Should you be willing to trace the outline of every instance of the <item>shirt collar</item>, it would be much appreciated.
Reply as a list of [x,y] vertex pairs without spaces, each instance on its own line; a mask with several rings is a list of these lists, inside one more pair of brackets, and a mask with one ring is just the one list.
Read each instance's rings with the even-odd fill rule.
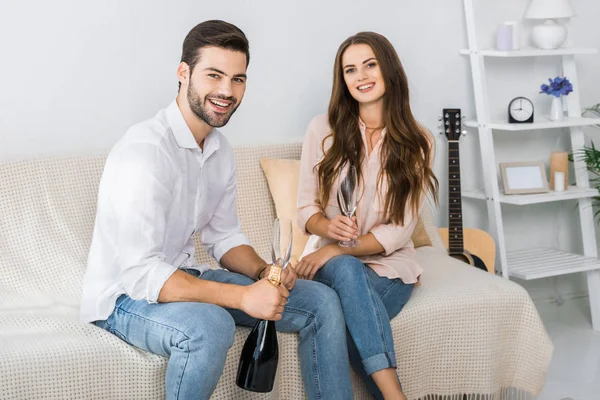
[[193,149],[199,147],[191,131],[187,125],[175,99],[166,109],[167,120],[179,147],[184,148]]
[[177,143],[180,148],[193,149],[197,149],[206,155],[210,154],[219,149],[220,145],[218,138],[218,131],[213,128],[204,140],[204,151],[201,150],[192,133],[184,119],[176,100],[173,100],[166,110],[167,120]]

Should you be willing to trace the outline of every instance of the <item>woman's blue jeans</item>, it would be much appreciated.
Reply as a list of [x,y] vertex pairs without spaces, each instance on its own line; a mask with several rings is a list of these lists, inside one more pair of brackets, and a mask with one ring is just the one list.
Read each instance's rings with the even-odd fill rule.
[[390,324],[390,320],[400,312],[411,296],[414,284],[405,284],[399,279],[390,279],[378,276],[372,269],[362,263],[358,258],[347,255],[343,255],[332,258],[315,275],[314,280],[325,284],[336,291],[340,299],[348,331],[348,349],[352,365],[366,383],[371,394],[377,398],[384,399],[370,375],[385,368],[396,368],[393,338]]

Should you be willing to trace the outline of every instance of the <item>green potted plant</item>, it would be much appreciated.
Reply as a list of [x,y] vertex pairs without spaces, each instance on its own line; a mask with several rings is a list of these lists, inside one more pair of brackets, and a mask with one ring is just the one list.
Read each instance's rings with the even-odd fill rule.
[[[590,174],[590,182],[592,186],[598,190],[600,194],[600,150],[596,148],[592,141],[590,147],[585,147],[574,155],[586,163],[585,164]],[[595,105],[584,110],[582,114],[584,116],[591,116],[600,118],[600,103]],[[595,217],[597,218],[600,214],[600,196],[593,197],[592,205],[596,208]],[[573,162],[573,152],[569,156],[569,160]],[[600,129],[600,125],[595,125],[596,128]]]

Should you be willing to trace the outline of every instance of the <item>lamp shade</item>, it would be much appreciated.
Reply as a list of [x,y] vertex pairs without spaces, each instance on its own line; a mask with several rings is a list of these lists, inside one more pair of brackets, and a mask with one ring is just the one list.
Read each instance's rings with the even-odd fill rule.
[[531,0],[525,17],[528,19],[543,19],[566,18],[571,17],[575,15],[574,11],[571,6],[570,0]]

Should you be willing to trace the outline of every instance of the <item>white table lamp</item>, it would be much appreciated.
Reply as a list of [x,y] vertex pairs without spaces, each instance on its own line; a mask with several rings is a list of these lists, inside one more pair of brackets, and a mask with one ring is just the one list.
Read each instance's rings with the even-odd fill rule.
[[575,15],[569,0],[531,0],[530,4],[525,17],[528,19],[536,19],[545,20],[544,23],[534,26],[531,32],[533,42],[538,48],[545,49],[555,49],[560,47],[565,41],[567,37],[567,31],[565,27],[555,22],[553,19],[564,18],[569,18]]

